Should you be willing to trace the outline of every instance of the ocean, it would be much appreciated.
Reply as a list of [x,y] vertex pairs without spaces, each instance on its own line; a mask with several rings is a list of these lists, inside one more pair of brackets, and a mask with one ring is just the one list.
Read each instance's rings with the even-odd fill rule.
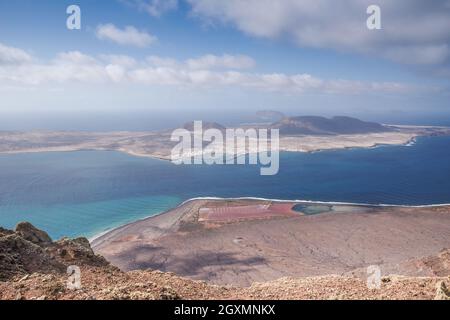
[[408,205],[422,205],[450,203],[450,137],[421,137],[413,146],[383,146],[371,149],[357,149],[326,151],[311,153],[281,153],[279,174],[275,176],[259,176],[259,166],[209,166],[205,165],[177,166],[167,161],[135,157],[118,152],[94,151],[0,155],[0,227],[13,228],[19,221],[28,221],[47,231],[53,238],[83,236],[91,237],[97,234],[132,221],[154,215],[174,207],[186,200],[195,197],[253,197],[290,200],[312,200],[316,201]]

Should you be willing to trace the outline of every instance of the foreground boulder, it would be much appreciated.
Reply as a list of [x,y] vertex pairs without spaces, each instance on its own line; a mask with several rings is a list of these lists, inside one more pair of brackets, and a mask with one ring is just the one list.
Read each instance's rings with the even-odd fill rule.
[[15,232],[24,239],[41,246],[42,245],[48,245],[52,243],[52,240],[46,232],[38,229],[28,222],[22,222],[16,225]]
[[94,253],[90,246],[89,241],[85,238],[69,239],[65,238],[55,242],[54,243],[46,232],[38,229],[28,222],[21,222],[17,226],[14,232],[0,227],[0,281],[8,280],[18,276],[23,276],[37,272],[45,274],[65,274],[68,266],[73,265],[84,265],[105,267],[110,265],[104,258]]
[[47,252],[48,252],[57,259],[67,265],[78,265],[101,266],[106,266],[110,263],[103,257],[99,255],[95,254],[90,245],[89,240],[83,237],[78,237],[80,238],[72,239],[64,238],[55,242],[47,248]]
[[41,247],[25,239],[19,235],[13,233],[0,237],[0,281],[6,280],[18,275],[23,275],[39,271],[47,273],[63,272],[65,270],[64,265],[53,258]]

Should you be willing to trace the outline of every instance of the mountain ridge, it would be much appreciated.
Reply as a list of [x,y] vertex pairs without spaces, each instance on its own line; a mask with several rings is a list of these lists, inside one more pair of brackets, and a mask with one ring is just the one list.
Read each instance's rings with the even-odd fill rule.
[[329,118],[318,116],[296,116],[292,117],[285,117],[269,126],[273,129],[280,129],[280,134],[289,135],[295,134],[308,135],[327,135],[350,134],[359,134],[385,132],[393,131],[393,129],[384,125],[374,122],[363,121],[356,118],[345,116],[336,116]]

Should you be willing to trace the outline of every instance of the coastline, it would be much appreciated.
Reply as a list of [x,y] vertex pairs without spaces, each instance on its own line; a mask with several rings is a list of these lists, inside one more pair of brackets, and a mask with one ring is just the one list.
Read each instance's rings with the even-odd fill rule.
[[[405,276],[430,276],[442,269],[417,262],[424,257],[438,254],[450,244],[450,205],[414,206],[351,205],[342,203],[293,201],[283,200],[274,202],[259,198],[225,198],[206,197],[187,200],[174,209],[115,229],[94,240],[91,244],[93,250],[124,271],[151,269],[174,273],[180,276],[217,285],[229,284],[240,287],[246,287],[256,282],[265,282],[287,277],[306,277],[336,275],[364,276],[368,265],[379,265],[384,275],[397,274]],[[302,204],[299,208],[293,209],[296,203]]]
[[282,199],[276,199],[257,197],[235,197],[231,198],[215,197],[196,197],[183,201],[174,207],[156,214],[144,217],[98,233],[88,239],[91,244],[100,238],[109,234],[117,232],[128,226],[136,224],[149,219],[162,216],[193,202],[200,201],[221,201],[225,202],[230,201],[239,201],[243,200],[256,201],[265,201],[275,203],[288,203],[316,205],[333,205],[363,207],[396,208],[433,208],[446,207],[450,206],[450,203],[419,205],[411,205],[381,204],[361,203],[326,201],[305,200],[297,199],[290,200]]
[[[95,233],[89,237],[89,241],[94,241],[102,236],[131,223],[134,223],[167,213],[189,202],[197,200],[254,200],[278,202],[292,202],[316,204],[366,206],[418,208],[436,207],[449,205],[445,203],[441,203],[420,205],[396,204],[376,203],[378,204],[368,203],[337,202],[329,201],[319,201],[304,199],[272,199],[257,197],[219,198],[221,197],[195,197],[184,201],[175,206],[171,209],[161,212],[155,215],[151,215],[129,222]],[[153,154],[146,154],[123,148],[104,148],[106,147],[90,148],[85,146],[82,148],[65,146],[40,149],[32,149],[0,152],[0,154],[44,153],[47,152],[66,152],[89,151],[104,151],[119,152],[134,157],[148,158],[163,161],[171,161],[166,157]],[[389,146],[410,146],[414,144],[418,138],[433,136],[429,134],[412,133],[407,135],[411,137],[399,143],[388,144],[382,143],[366,146],[357,146],[349,147],[341,145],[331,148],[308,150],[299,149],[297,150],[281,150],[282,152],[291,153],[311,153],[327,151],[331,152],[340,150],[363,149],[371,149]],[[344,136],[339,136],[339,139],[344,138]]]
[[127,226],[141,222],[151,218],[161,216],[179,208],[188,203],[196,200],[197,199],[193,198],[182,202],[176,206],[167,210],[148,216],[129,222],[116,227],[111,228],[94,235],[94,236],[88,238],[88,242],[92,243],[102,237],[107,235],[107,234],[115,232],[127,227]]
[[[147,136],[141,132],[127,134],[120,132],[102,133],[91,133],[91,136],[79,138],[76,132],[24,132],[4,133],[0,132],[0,137],[7,143],[14,146],[17,141],[26,141],[28,146],[20,148],[0,147],[0,154],[20,154],[50,152],[102,151],[114,151],[124,153],[131,156],[149,158],[167,161],[171,161],[171,150],[174,145],[166,135],[162,134],[149,133]],[[296,152],[307,153],[348,149],[368,149],[386,146],[398,146],[412,144],[417,137],[430,136],[435,133],[441,135],[450,135],[450,128],[426,127],[422,129],[417,128],[403,131],[393,132],[324,136],[314,135],[280,136],[280,152]],[[54,145],[53,139],[60,135],[65,135],[81,140],[71,144]],[[253,150],[245,150],[245,154],[253,153]],[[135,140],[132,144],[124,141]],[[436,132],[431,130],[442,130]]]

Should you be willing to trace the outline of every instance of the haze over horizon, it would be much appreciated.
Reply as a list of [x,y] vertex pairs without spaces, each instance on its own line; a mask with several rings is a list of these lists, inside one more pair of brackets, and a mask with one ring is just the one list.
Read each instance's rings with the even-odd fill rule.
[[196,119],[235,124],[251,120],[258,110],[275,110],[290,115],[351,116],[370,121],[412,124],[448,124],[450,88],[450,4],[447,0],[432,1],[426,4],[419,0],[377,1],[381,9],[382,30],[368,30],[366,26],[367,8],[373,1],[345,1],[345,6],[322,1],[273,1],[149,0],[115,0],[106,5],[85,0],[76,3],[81,9],[81,30],[70,30],[66,28],[67,8],[73,1],[21,1],[0,2],[0,125],[3,130],[59,129],[76,130],[148,130],[168,128]]

